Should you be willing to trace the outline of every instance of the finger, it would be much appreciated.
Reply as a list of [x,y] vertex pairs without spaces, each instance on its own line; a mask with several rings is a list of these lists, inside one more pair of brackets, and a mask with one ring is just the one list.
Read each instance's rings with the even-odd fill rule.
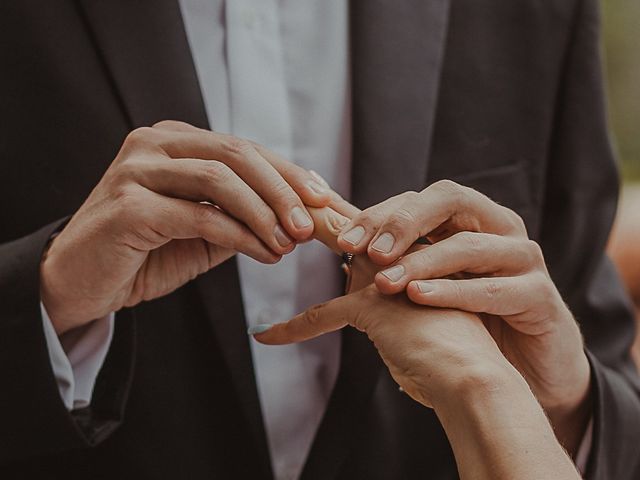
[[254,142],[252,144],[261,156],[265,158],[296,192],[300,197],[305,205],[321,208],[328,205],[332,198],[333,193],[328,183],[316,172],[308,171],[301,167],[284,159],[276,153],[261,145]]
[[380,291],[387,294],[394,294],[403,290],[410,281],[431,279],[448,276],[456,273],[487,274],[502,276],[518,275],[529,271],[540,263],[541,256],[539,247],[532,241],[490,234],[471,232],[460,232],[446,239],[415,252],[405,255],[392,266],[378,273],[375,282]]
[[361,210],[347,201],[343,199],[340,195],[333,191],[332,199],[328,206],[335,211],[347,218],[350,219],[359,214]]
[[272,325],[266,324],[260,325],[249,330],[256,340],[263,344],[278,345],[304,341],[314,338],[323,334],[338,330],[348,325],[353,303],[351,296],[346,297],[340,297],[325,303],[314,306],[296,316],[289,321]]
[[395,211],[403,200],[401,197],[396,196],[388,199],[375,206],[368,208],[352,217],[350,222],[344,226],[342,231],[338,238],[338,244],[343,251],[358,254],[365,252],[369,243],[385,220],[388,217]]
[[[294,189],[276,169],[257,151],[252,142],[227,135],[180,124],[179,131],[173,129],[174,123],[163,122],[160,127],[138,129],[135,137],[140,137],[143,141],[159,146],[170,158],[193,158],[218,161],[228,166],[241,178],[273,209],[288,234],[297,239],[305,239],[311,235],[313,227],[303,202]],[[300,180],[303,175],[306,180],[305,187],[308,191],[312,185],[323,192],[306,193],[305,197],[320,205],[328,204],[330,200],[330,193],[324,186],[318,185],[309,172],[290,163],[286,168],[291,172],[296,172],[295,178]]]
[[390,214],[385,215],[384,223],[374,226],[378,229],[370,242],[367,251],[373,262],[382,265],[387,265],[398,259],[418,238],[426,236],[447,222],[448,229],[453,229],[454,233],[460,231],[470,231],[490,233],[498,235],[526,237],[526,230],[520,217],[512,211],[497,204],[481,193],[450,181],[440,181],[431,185],[420,193],[408,192],[402,195],[404,200],[400,206]]
[[[289,253],[295,246],[294,240],[283,227],[275,213],[265,201],[230,168],[221,162],[195,159],[165,160],[155,159],[149,162],[136,162],[130,175],[137,180],[139,184],[162,195],[180,198],[197,202],[207,201],[220,207],[231,216],[245,224],[267,245],[275,252],[279,254]],[[310,217],[308,222],[312,225]]]
[[348,218],[328,207],[322,208],[308,208],[314,222],[314,228],[313,237],[321,242],[337,254],[340,255],[342,251],[337,243],[337,239],[343,226],[348,222]]
[[[275,263],[281,258],[268,248],[244,225],[213,206],[181,199],[171,198],[146,190],[138,196],[139,205],[123,205],[123,215],[131,217],[136,224],[135,228],[139,237],[147,240],[152,246],[156,247],[173,239],[179,239],[200,238],[221,248],[243,253],[262,263]],[[217,258],[212,258],[210,262],[214,263]],[[223,255],[225,252],[215,252]]]
[[502,316],[517,315],[530,309],[533,304],[541,304],[549,301],[550,292],[545,282],[532,274],[515,277],[506,277],[484,278],[454,280],[440,279],[410,282],[407,288],[407,295],[414,303],[436,307],[457,309],[477,313],[484,313]]

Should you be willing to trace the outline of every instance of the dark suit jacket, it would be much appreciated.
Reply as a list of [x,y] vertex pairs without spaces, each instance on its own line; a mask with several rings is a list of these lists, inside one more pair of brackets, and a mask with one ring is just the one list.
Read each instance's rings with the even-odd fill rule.
[[[39,312],[38,259],[51,233],[78,207],[104,172],[130,129],[165,119],[180,119],[206,128],[207,120],[176,0],[23,0],[0,2],[0,374],[0,478],[114,479],[119,478],[270,478],[271,470],[245,329],[236,263],[230,260],[172,294],[118,314],[115,339],[98,379],[91,408],[68,413],[62,404],[49,361]],[[362,208],[407,189],[420,189],[437,179],[450,178],[477,189],[518,212],[525,220],[531,236],[542,244],[553,278],[582,326],[592,364],[595,430],[588,478],[621,480],[639,478],[640,406],[637,377],[627,352],[634,336],[633,317],[612,266],[602,253],[615,211],[618,181],[606,128],[598,41],[599,24],[596,0],[353,0],[351,4],[354,144],[353,201]],[[455,478],[457,474],[450,447],[434,413],[400,394],[364,335],[345,330],[339,378],[302,475],[304,479]]]

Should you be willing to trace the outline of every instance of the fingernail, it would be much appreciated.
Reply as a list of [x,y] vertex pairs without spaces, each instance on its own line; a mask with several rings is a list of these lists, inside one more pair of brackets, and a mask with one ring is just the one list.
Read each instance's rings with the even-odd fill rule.
[[309,170],[309,172],[319,183],[323,185],[327,188],[330,188],[330,186],[326,180],[316,172],[313,170]]
[[403,265],[398,265],[382,271],[381,273],[391,281],[396,282],[401,279],[405,272],[405,269]]
[[286,247],[293,243],[293,240],[278,223],[274,229],[274,235],[279,245],[283,247]]
[[375,250],[384,253],[389,253],[392,249],[395,243],[395,239],[393,235],[387,232],[385,232],[377,238],[371,247]]
[[299,207],[293,207],[291,215],[291,219],[293,223],[296,228],[301,229],[310,226],[312,222],[311,218]]
[[263,333],[267,331],[273,327],[273,324],[258,324],[253,326],[249,327],[247,331],[248,335],[255,335]]
[[364,227],[358,225],[345,233],[342,238],[349,243],[355,246],[359,244],[365,234],[365,231]]
[[416,281],[416,286],[417,284],[418,290],[422,293],[427,293],[431,292],[435,289],[434,288],[432,283],[427,281]]
[[308,188],[315,193],[321,195],[327,193],[328,190],[324,186],[317,182],[312,180],[311,180],[307,182],[307,184]]

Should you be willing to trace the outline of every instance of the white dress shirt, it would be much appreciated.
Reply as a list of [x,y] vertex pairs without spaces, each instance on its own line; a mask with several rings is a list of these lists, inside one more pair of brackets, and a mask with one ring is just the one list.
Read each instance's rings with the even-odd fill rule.
[[[350,177],[350,104],[348,42],[348,0],[179,0],[181,10],[211,129],[258,141],[304,168],[318,171],[339,193],[348,198]],[[337,376],[340,350],[340,335],[335,333],[304,343],[277,347],[251,343],[256,378],[275,476],[279,480],[298,478]],[[311,305],[339,295],[341,280],[336,258],[321,245],[311,243],[299,246],[276,265],[263,265],[245,256],[238,257],[247,326],[283,321]],[[62,397],[69,409],[89,404],[96,377],[107,351],[113,328],[113,316],[94,322],[81,336],[75,335],[71,341],[63,336],[61,346],[43,309],[43,318],[53,364]]]

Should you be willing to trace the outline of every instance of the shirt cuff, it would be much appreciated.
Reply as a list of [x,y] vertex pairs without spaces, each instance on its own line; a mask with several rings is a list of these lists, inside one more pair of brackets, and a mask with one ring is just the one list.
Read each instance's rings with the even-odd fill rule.
[[113,335],[115,314],[111,313],[107,316],[58,336],[54,329],[49,316],[43,304],[40,303],[45,337],[51,364],[61,397],[66,408],[70,410],[86,407],[90,404],[96,379],[108,352]]
[[576,455],[575,464],[578,470],[583,477],[586,472],[587,466],[591,451],[593,439],[593,416],[589,422],[584,435],[582,439]]

